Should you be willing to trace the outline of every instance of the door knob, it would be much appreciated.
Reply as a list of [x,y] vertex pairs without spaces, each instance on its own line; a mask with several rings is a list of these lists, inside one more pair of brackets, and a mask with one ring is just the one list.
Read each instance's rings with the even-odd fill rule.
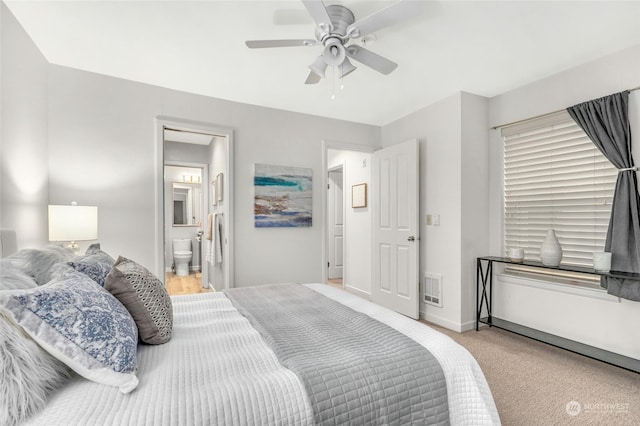
[[413,242],[411,241],[415,241],[415,237],[413,236],[409,236],[407,239],[407,240]]

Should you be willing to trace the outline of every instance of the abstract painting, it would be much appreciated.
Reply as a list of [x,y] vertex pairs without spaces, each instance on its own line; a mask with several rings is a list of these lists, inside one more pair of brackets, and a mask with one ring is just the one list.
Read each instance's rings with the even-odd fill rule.
[[261,164],[255,164],[255,175],[254,179],[255,193],[254,213],[255,217],[255,227],[312,227],[312,169]]

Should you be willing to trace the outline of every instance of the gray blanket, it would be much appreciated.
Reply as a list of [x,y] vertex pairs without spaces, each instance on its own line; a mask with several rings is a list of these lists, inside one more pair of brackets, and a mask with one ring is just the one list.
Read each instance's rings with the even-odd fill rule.
[[231,301],[261,334],[285,367],[293,371],[305,385],[317,425],[444,425],[449,424],[449,418],[445,378],[439,363],[427,349],[388,326],[349,308],[301,285],[288,284],[224,290]]

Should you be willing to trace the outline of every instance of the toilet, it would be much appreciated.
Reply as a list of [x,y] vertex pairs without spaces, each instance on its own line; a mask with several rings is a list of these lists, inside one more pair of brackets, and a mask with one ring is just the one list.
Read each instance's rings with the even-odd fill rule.
[[189,264],[192,258],[191,243],[191,239],[173,239],[173,256],[176,273],[177,276],[185,276],[189,275]]

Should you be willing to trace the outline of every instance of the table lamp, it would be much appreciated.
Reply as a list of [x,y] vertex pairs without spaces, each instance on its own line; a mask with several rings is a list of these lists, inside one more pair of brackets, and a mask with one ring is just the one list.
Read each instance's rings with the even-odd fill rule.
[[75,252],[79,249],[76,241],[81,241],[96,240],[98,237],[98,208],[95,206],[79,206],[74,202],[70,205],[48,205],[49,241],[62,242],[67,242],[66,247]]

